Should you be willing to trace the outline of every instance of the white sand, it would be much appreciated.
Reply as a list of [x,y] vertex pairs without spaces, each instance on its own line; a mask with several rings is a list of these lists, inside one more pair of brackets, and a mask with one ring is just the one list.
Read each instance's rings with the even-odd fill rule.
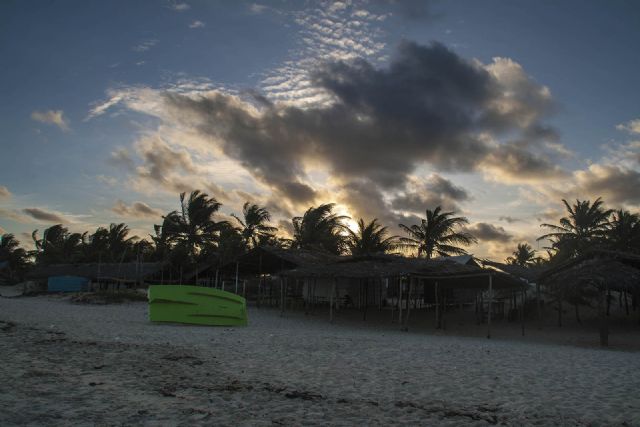
[[310,316],[295,312],[282,319],[274,309],[249,309],[250,326],[245,328],[217,328],[151,324],[147,320],[146,303],[100,306],[74,305],[65,300],[48,297],[0,299],[0,369],[0,425],[29,424],[115,424],[318,425],[389,425],[393,424],[452,425],[504,424],[509,425],[640,425],[640,353],[531,343],[398,332],[393,325],[380,330],[363,323],[341,322],[329,324],[324,313]]

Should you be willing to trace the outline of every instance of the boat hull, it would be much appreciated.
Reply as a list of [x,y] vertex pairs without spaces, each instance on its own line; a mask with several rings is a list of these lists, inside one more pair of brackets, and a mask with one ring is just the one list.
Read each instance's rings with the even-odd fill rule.
[[235,294],[217,289],[196,286],[178,285],[151,285],[148,290],[149,319],[154,322],[167,322],[214,326],[247,326],[247,320],[246,299]]

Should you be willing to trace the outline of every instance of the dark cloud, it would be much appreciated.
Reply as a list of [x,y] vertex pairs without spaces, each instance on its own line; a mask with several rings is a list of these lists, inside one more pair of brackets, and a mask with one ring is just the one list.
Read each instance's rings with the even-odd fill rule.
[[622,167],[615,165],[604,165],[596,164],[583,171],[576,172],[575,174],[578,192],[592,198],[601,197],[609,204],[620,205],[624,204],[635,205],[640,205],[640,172],[636,170]]
[[418,212],[422,213],[427,209],[433,209],[437,206],[441,206],[444,210],[451,211],[455,211],[459,210],[458,202],[466,201],[471,199],[470,195],[464,188],[457,186],[447,179],[437,174],[433,174],[423,182],[418,182],[414,179],[410,181],[407,189],[393,198],[391,202],[394,209],[408,211]]
[[141,218],[160,218],[163,214],[163,212],[157,209],[155,209],[146,204],[142,202],[135,202],[128,206],[122,200],[118,200],[111,210],[118,215],[126,217]]
[[[206,137],[219,144],[226,154],[239,161],[258,178],[286,197],[305,204],[313,198],[314,190],[306,184],[305,161],[320,162],[344,182],[360,179],[370,180],[382,189],[401,189],[417,165],[426,162],[441,170],[472,171],[487,165],[494,170],[504,170],[506,178],[522,175],[528,179],[557,173],[557,168],[541,153],[533,153],[526,148],[489,143],[479,136],[487,132],[495,135],[519,133],[522,140],[543,130],[552,131],[539,121],[548,114],[550,100],[541,87],[529,79],[514,62],[503,61],[486,67],[465,60],[439,43],[423,46],[404,41],[388,68],[380,69],[363,60],[325,64],[313,73],[313,85],[330,95],[334,102],[329,106],[312,107],[304,109],[261,102],[249,103],[245,100],[218,92],[197,98],[168,92],[165,97],[171,116],[198,129]],[[155,160],[156,168],[148,171],[151,176],[158,175],[164,164]],[[154,150],[146,155],[165,158]]]
[[496,242],[505,243],[511,241],[513,236],[509,233],[502,227],[493,225],[488,223],[479,222],[472,225],[465,229],[481,241]]
[[29,215],[37,220],[56,223],[66,223],[69,221],[58,214],[45,211],[41,209],[37,208],[26,208],[22,210],[24,213]]
[[510,224],[518,222],[522,222],[522,219],[516,218],[509,216],[500,216],[499,219],[500,221],[504,221]]

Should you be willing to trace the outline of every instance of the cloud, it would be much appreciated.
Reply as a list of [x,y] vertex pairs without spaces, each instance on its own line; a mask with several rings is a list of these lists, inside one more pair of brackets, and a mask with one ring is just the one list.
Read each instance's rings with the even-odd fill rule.
[[68,120],[64,116],[63,110],[49,110],[45,111],[34,111],[31,115],[31,119],[42,123],[55,125],[62,130],[66,132],[70,131]]
[[131,48],[133,51],[140,52],[144,52],[149,50],[153,47],[158,43],[158,39],[148,39],[142,41]]
[[626,131],[632,134],[640,134],[640,119],[635,119],[625,123],[616,125],[616,129]]
[[640,171],[610,164],[592,164],[586,170],[576,171],[574,175],[576,187],[572,192],[579,192],[592,198],[601,197],[610,205],[629,205],[640,206]]
[[466,228],[466,230],[474,236],[481,241],[496,242],[504,243],[508,242],[512,240],[513,236],[502,227],[493,225],[488,223],[478,222]]
[[173,1],[169,4],[169,8],[175,11],[182,12],[190,9],[191,6],[189,4],[182,2],[177,2]]
[[268,9],[269,8],[265,5],[260,4],[256,3],[253,3],[249,5],[249,11],[253,14],[260,14],[264,12],[264,11]]
[[433,209],[437,206],[441,206],[444,210],[451,211],[459,210],[458,202],[462,202],[470,200],[471,196],[464,188],[457,186],[445,178],[437,174],[432,174],[425,180],[421,180],[416,177],[411,177],[405,190],[401,193],[393,198],[391,202],[392,207],[397,210],[416,212],[421,214],[427,209]]
[[499,219],[500,221],[504,221],[510,224],[523,221],[522,219],[516,218],[509,216],[500,216]]
[[37,220],[42,221],[56,223],[65,223],[70,222],[61,215],[56,213],[46,211],[39,208],[26,208],[21,211]]
[[0,199],[7,199],[11,197],[12,195],[10,191],[9,191],[7,187],[0,185]]
[[30,223],[31,219],[22,214],[18,211],[14,209],[4,209],[0,208],[0,217],[17,222],[22,223]]
[[120,216],[126,217],[139,218],[159,218],[163,216],[163,212],[158,209],[153,208],[146,204],[142,202],[135,202],[129,206],[125,204],[122,200],[118,200],[115,204],[111,209],[114,213]]
[[[137,166],[124,152],[113,155],[131,170],[138,185],[145,183],[150,188],[179,188],[203,183],[207,172],[198,159],[207,155],[227,158],[248,173],[253,182],[295,210],[305,208],[325,194],[341,199],[354,212],[365,217],[381,214],[382,208],[391,208],[387,220],[396,221],[398,216],[439,204],[452,209],[470,197],[467,191],[442,177],[441,172],[474,172],[505,184],[536,183],[553,178],[561,179],[567,174],[552,160],[558,158],[557,132],[544,121],[554,113],[554,104],[548,89],[531,79],[517,63],[499,57],[487,65],[463,58],[438,42],[425,46],[403,41],[388,65],[382,67],[364,59],[334,60],[317,64],[308,81],[309,87],[326,95],[327,99],[303,106],[250,91],[239,94],[206,85],[162,89],[126,88],[110,91],[108,100],[94,107],[91,114],[98,115],[120,103],[130,110],[159,118],[160,124],[156,130],[146,132],[135,144],[135,154],[141,163]],[[425,166],[436,173],[427,180],[427,188],[414,179],[416,170]],[[309,174],[318,170],[328,177],[323,181]],[[189,139],[190,144],[180,143],[180,135]],[[357,191],[364,191],[370,197],[359,197]],[[351,194],[350,202],[343,194]]]
[[196,20],[189,24],[189,28],[193,29],[205,27],[206,24],[204,22],[197,20]]

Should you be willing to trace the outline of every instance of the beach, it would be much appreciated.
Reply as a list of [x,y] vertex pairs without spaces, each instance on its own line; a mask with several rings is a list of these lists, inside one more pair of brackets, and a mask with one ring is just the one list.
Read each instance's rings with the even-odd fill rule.
[[508,339],[438,335],[420,331],[401,332],[393,324],[383,328],[361,321],[339,319],[331,325],[322,311],[310,316],[300,312],[288,312],[281,318],[279,310],[249,307],[249,327],[219,328],[150,323],[147,318],[147,305],[143,302],[106,305],[73,304],[66,298],[43,296],[0,299],[0,412],[0,425],[137,424],[162,425],[549,425],[640,425],[640,353]]

